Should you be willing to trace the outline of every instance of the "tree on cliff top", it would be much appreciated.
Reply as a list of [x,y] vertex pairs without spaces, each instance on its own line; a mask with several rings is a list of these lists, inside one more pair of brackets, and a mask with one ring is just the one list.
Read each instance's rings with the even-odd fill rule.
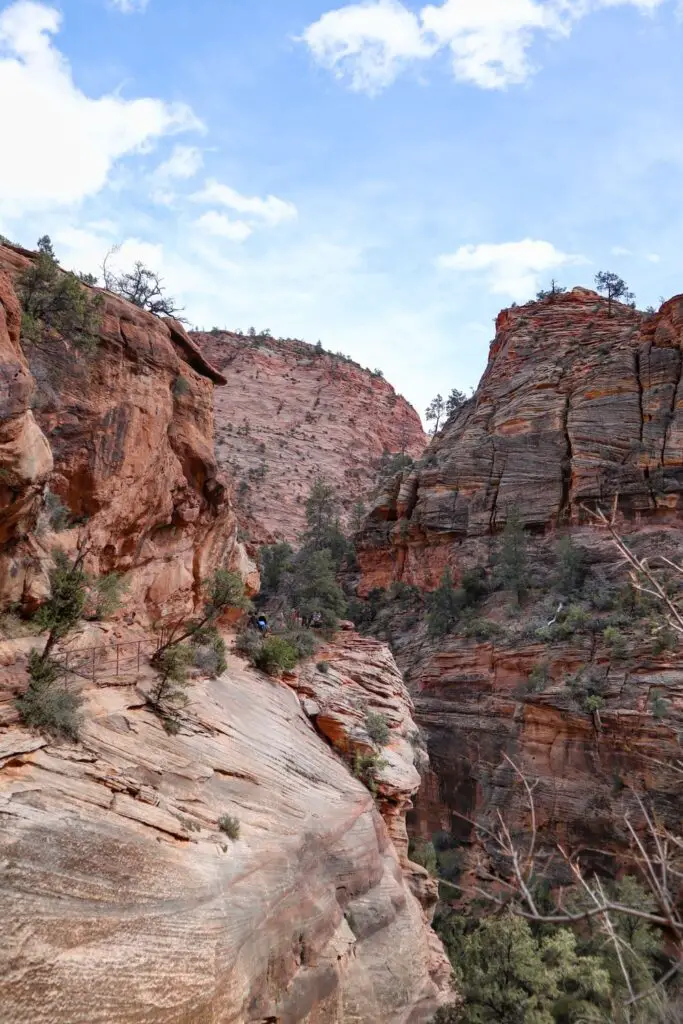
[[446,404],[441,394],[438,394],[431,402],[427,408],[425,415],[428,422],[434,422],[434,427],[430,429],[430,433],[434,434],[438,433],[440,423],[446,409]]
[[37,244],[38,256],[18,279],[18,294],[22,308],[21,337],[36,344],[41,341],[45,331],[53,332],[85,352],[91,352],[97,344],[102,303],[102,297],[98,295],[92,296],[75,274],[60,270],[50,237],[46,235],[40,238]]
[[601,271],[596,274],[595,279],[596,290],[606,295],[608,302],[608,313],[611,317],[613,301],[621,301],[631,305],[635,305],[635,295],[628,288],[627,283],[615,273]]
[[131,272],[116,275],[109,267],[109,260],[117,252],[119,247],[115,245],[105,256],[102,267],[104,286],[108,291],[116,294],[140,308],[159,316],[167,316],[182,320],[179,315],[184,308],[177,306],[174,299],[164,294],[163,281],[161,277],[146,266],[140,260],[136,261]]
[[467,401],[467,397],[465,393],[453,387],[446,401],[446,414],[448,418],[454,415]]
[[559,286],[554,278],[551,281],[549,289],[542,289],[537,292],[536,299],[539,301],[546,299],[554,300],[558,295],[565,294],[567,290],[565,287]]

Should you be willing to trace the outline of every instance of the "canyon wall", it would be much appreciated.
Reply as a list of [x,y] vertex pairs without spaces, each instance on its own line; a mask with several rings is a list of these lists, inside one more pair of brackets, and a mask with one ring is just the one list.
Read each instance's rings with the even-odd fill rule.
[[16,278],[30,265],[31,253],[0,246],[0,603],[34,607],[46,593],[46,574],[53,545],[74,551],[79,543],[88,544],[87,568],[98,575],[114,571],[127,574],[127,609],[150,621],[188,612],[201,600],[200,582],[220,564],[238,570],[253,588],[258,577],[236,538],[237,526],[226,479],[220,472],[214,455],[213,392],[224,380],[175,320],[162,320],[106,292],[100,292],[104,307],[95,351],[87,353],[47,331],[39,341],[20,340],[21,312],[16,292]]
[[376,481],[379,460],[384,452],[403,452],[417,458],[428,443],[417,412],[380,375],[369,372],[353,362],[298,341],[217,332],[192,334],[199,347],[226,378],[227,384],[216,391],[216,448],[218,461],[235,482],[238,515],[251,539],[260,543],[281,539],[296,542],[305,526],[305,502],[316,476],[321,476],[337,490],[345,523],[354,504],[360,499],[366,500]]
[[[5,1024],[165,1024],[281,1021],[314,1024],[423,1024],[449,996],[450,965],[427,921],[437,894],[425,871],[407,860],[404,813],[420,781],[413,765],[411,703],[386,646],[344,633],[322,652],[330,667],[325,675],[310,664],[283,684],[250,669],[233,655],[220,679],[195,683],[179,735],[169,736],[145,705],[143,693],[150,682],[85,684],[86,711],[79,745],[53,743],[18,726],[8,692],[0,693],[0,796],[2,876],[0,899],[5,926],[0,941],[0,997]],[[391,732],[374,799],[336,752],[369,745],[363,724],[365,707],[386,712]],[[230,840],[218,825],[226,813],[239,822],[239,838]]]
[[[683,710],[683,676],[677,644],[662,645],[656,608],[629,598],[627,576],[608,534],[592,522],[586,508],[610,507],[618,495],[617,528],[641,557],[682,554],[681,492],[683,488],[683,298],[673,298],[652,315],[607,302],[591,291],[578,290],[502,312],[488,365],[477,393],[448,421],[413,472],[397,476],[376,503],[357,542],[362,595],[403,584],[405,608],[389,600],[380,634],[390,637],[415,699],[418,722],[426,727],[434,772],[423,788],[413,826],[426,835],[443,828],[467,838],[472,828],[458,816],[503,811],[521,831],[530,823],[521,788],[502,756],[508,754],[535,780],[540,824],[546,836],[580,846],[617,848],[624,836],[618,820],[633,805],[628,786],[649,790],[663,816],[676,824],[681,815],[673,763],[680,756],[679,735]],[[424,595],[436,588],[448,568],[456,585],[473,569],[483,573],[490,593],[465,613],[448,637],[431,636],[426,628]],[[524,527],[531,582],[520,606],[495,583],[506,521],[514,509]],[[563,537],[580,549],[589,571],[581,593],[568,596],[554,579]]]

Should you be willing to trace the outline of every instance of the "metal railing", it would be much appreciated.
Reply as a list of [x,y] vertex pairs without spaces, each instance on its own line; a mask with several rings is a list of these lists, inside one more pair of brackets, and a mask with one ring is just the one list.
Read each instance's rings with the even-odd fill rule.
[[161,647],[162,636],[150,639],[125,642],[64,651],[55,659],[61,668],[64,678],[73,675],[96,682],[100,678],[136,678],[140,674],[141,666]]

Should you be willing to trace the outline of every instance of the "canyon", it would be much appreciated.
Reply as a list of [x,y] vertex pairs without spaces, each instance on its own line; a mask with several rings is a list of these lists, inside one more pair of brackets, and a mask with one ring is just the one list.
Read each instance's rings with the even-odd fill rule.
[[[374,632],[389,639],[415,701],[417,720],[428,736],[431,766],[410,825],[426,838],[443,829],[469,844],[474,839],[473,818],[489,824],[499,811],[519,836],[530,830],[528,799],[506,756],[533,782],[538,828],[549,846],[562,841],[570,850],[601,851],[601,862],[614,870],[627,839],[622,815],[639,813],[631,790],[648,793],[662,819],[677,826],[683,678],[676,644],[657,643],[662,608],[635,599],[622,561],[608,532],[593,521],[590,510],[616,508],[615,527],[637,555],[653,561],[663,554],[679,564],[683,550],[680,510],[683,481],[682,298],[675,297],[648,315],[578,287],[572,291],[501,312],[480,389],[447,422],[418,464],[387,482],[356,541],[361,593],[384,603]],[[429,635],[424,596],[435,591],[447,570],[456,585],[472,571],[480,574],[489,593],[445,637]],[[522,529],[529,575],[528,590],[519,604],[496,582],[507,522],[514,514]],[[584,587],[572,596],[555,583],[563,543],[570,541],[587,566]]]
[[[277,680],[257,671],[233,652],[216,680],[195,672],[190,702],[175,733],[168,733],[147,700],[157,674],[149,663],[161,629],[189,617],[203,605],[205,580],[218,567],[239,575],[248,595],[259,588],[258,570],[241,539],[246,529],[233,500],[234,480],[222,472],[214,452],[214,388],[225,387],[228,379],[177,321],[158,318],[105,291],[85,289],[101,302],[97,338],[89,351],[50,330],[31,340],[24,336],[17,283],[36,256],[15,246],[0,246],[0,613],[0,805],[2,864],[0,899],[6,924],[0,944],[0,999],[7,1024],[88,1024],[266,1022],[426,1024],[440,1005],[452,999],[449,962],[430,924],[437,897],[435,881],[408,857],[406,818],[419,783],[412,703],[388,646],[345,629],[312,659]],[[59,648],[66,678],[84,701],[78,741],[54,739],[21,725],[15,699],[27,689],[28,653],[43,644],[29,618],[47,597],[54,549],[83,556],[88,574],[119,573],[127,582],[123,606],[108,622],[82,622]],[[385,715],[390,733],[370,789],[354,773],[355,759],[375,749],[364,724],[371,710]],[[376,433],[376,445],[391,443],[392,427]],[[278,525],[275,517],[256,525],[265,533]],[[341,481],[349,468],[345,456],[335,471]],[[391,389],[376,384],[389,407]],[[228,641],[234,634],[229,619],[222,626]],[[406,413],[419,438],[419,419]]]

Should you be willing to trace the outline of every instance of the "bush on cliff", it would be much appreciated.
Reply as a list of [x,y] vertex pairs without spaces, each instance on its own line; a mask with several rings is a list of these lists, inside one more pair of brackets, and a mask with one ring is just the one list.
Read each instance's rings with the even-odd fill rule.
[[381,746],[386,746],[390,738],[390,729],[386,718],[382,713],[369,711],[365,717],[365,728],[368,735],[373,742]]
[[496,557],[496,573],[500,586],[513,594],[517,603],[521,602],[528,588],[529,580],[528,556],[526,538],[521,517],[519,511],[516,507],[512,507],[507,514],[506,522],[500,547]]
[[103,301],[100,295],[93,296],[75,274],[61,271],[48,235],[38,240],[38,257],[18,279],[18,292],[22,308],[22,337],[29,342],[37,343],[43,339],[45,332],[56,334],[72,343],[84,353],[92,353],[97,346]]
[[610,1008],[610,976],[599,956],[583,955],[578,950],[576,937],[568,929],[557,929],[546,935],[535,936],[527,921],[508,915],[477,920],[463,918],[452,912],[442,912],[434,923],[445,945],[453,966],[457,988],[464,999],[461,1008],[447,1007],[439,1010],[433,1020],[437,1024],[502,1024],[569,1024],[573,1022],[607,1022]]
[[265,638],[253,658],[255,666],[268,675],[276,675],[283,671],[290,671],[294,669],[298,661],[298,653],[294,645],[282,636],[274,635]]

